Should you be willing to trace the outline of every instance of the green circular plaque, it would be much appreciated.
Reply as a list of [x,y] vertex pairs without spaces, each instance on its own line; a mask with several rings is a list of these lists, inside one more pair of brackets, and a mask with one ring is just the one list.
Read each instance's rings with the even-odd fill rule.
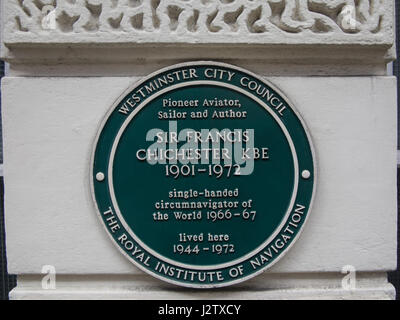
[[195,62],[177,65],[160,70],[130,87],[117,101],[106,117],[97,136],[91,164],[91,183],[93,196],[99,217],[113,241],[129,260],[143,270],[160,279],[183,286],[203,288],[226,286],[252,277],[274,264],[294,243],[306,221],[314,193],[316,172],[312,146],[303,122],[289,101],[272,85],[249,72],[231,65],[213,62]]

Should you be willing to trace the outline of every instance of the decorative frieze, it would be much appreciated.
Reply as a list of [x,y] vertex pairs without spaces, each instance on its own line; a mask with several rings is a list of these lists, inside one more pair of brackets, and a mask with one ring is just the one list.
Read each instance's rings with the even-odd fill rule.
[[227,43],[278,44],[306,44],[311,43],[332,44],[343,43],[392,45],[393,41],[393,1],[374,0],[212,0],[35,0],[3,0],[4,42],[7,46],[30,43],[36,44],[51,43],[79,43],[88,42],[97,44],[106,43]]

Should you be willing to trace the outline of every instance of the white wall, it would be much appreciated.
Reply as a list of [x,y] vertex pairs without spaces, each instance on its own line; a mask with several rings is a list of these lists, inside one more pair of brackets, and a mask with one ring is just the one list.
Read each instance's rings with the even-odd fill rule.
[[[121,255],[108,238],[95,213],[89,186],[89,164],[93,141],[101,120],[116,98],[136,79],[132,78],[16,78],[8,77],[3,80],[4,95],[3,106],[5,173],[5,205],[9,272],[17,274],[38,274],[44,264],[54,265],[58,273],[75,274],[91,273],[128,274],[140,272]],[[287,255],[270,272],[299,272],[340,271],[344,265],[353,265],[359,271],[381,271],[394,269],[396,265],[396,107],[395,98],[396,82],[394,77],[349,77],[345,78],[325,77],[275,77],[270,79],[293,101],[309,128],[315,146],[318,172],[317,190],[313,209],[301,237]]]

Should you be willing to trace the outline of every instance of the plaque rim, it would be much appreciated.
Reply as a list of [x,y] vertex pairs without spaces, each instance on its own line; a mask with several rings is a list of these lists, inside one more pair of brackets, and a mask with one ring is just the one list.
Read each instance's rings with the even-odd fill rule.
[[[170,65],[166,67],[158,69],[145,76],[139,77],[128,85],[127,89],[122,92],[114,101],[111,106],[105,114],[97,128],[96,134],[92,142],[92,147],[89,170],[90,188],[91,195],[97,217],[101,222],[101,224],[113,244],[128,260],[133,265],[148,274],[162,281],[182,287],[198,289],[207,289],[231,286],[248,280],[255,277],[269,269],[282,259],[297,241],[302,233],[306,225],[313,208],[317,186],[317,178],[318,176],[316,155],[313,141],[308,127],[305,123],[301,114],[297,109],[293,99],[289,99],[276,85],[267,78],[263,78],[253,72],[241,67],[223,62],[203,60],[198,60]],[[296,233],[292,241],[276,256],[272,262],[254,272],[242,277],[217,283],[209,284],[194,284],[187,282],[178,281],[171,278],[165,277],[143,266],[130,257],[128,253],[121,248],[110,233],[103,219],[96,200],[94,182],[94,164],[95,154],[99,138],[110,116],[118,105],[126,96],[130,92],[153,77],[167,71],[179,68],[202,65],[219,66],[239,71],[249,75],[273,89],[289,106],[291,110],[299,121],[305,133],[309,145],[312,158],[313,169],[313,173],[312,177],[313,185],[311,196],[307,212],[302,225]],[[281,225],[275,229],[274,233],[279,229]],[[174,261],[175,266],[180,264]],[[147,104],[145,99],[142,103]],[[299,167],[298,176],[301,171]],[[288,211],[288,218],[290,215],[290,211]],[[204,270],[192,268],[196,270]]]

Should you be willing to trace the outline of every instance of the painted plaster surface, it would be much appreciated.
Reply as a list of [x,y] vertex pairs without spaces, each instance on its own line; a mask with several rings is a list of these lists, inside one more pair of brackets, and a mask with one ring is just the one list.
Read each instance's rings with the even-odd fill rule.
[[[7,236],[8,267],[10,273],[23,274],[40,273],[44,264],[55,265],[58,273],[75,274],[95,273],[126,274],[139,272],[114,247],[97,218],[89,190],[89,166],[93,143],[101,120],[114,101],[135,78],[12,78],[3,79],[3,104],[5,180],[5,201]],[[396,110],[395,95],[396,83],[394,77],[349,77],[345,78],[325,77],[278,77],[269,79],[284,92],[290,92],[290,98],[309,128],[315,149],[318,168],[317,190],[312,211],[302,235],[287,255],[270,272],[294,272],[339,271],[346,265],[352,265],[359,271],[381,271],[395,268],[396,256]]]

